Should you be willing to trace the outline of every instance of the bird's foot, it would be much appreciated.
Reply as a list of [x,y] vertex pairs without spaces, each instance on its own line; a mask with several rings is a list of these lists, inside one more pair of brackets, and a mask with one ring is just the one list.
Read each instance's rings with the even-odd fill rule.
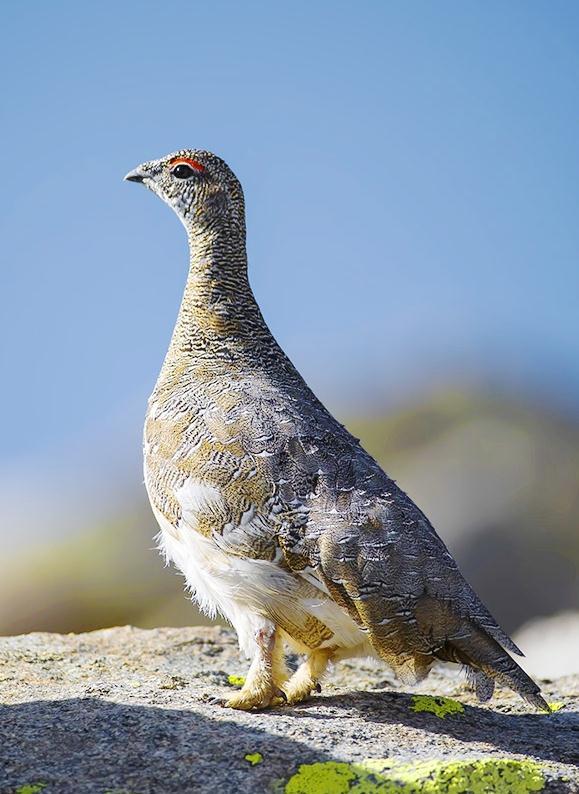
[[224,704],[225,707],[248,711],[255,709],[263,709],[280,706],[287,702],[286,694],[283,690],[272,684],[254,686],[245,686],[239,691],[232,695]]
[[300,669],[294,675],[284,686],[284,690],[286,701],[288,705],[295,705],[308,699],[313,692],[321,693],[321,687],[320,682],[310,676],[303,675],[299,675]]
[[288,678],[288,673],[285,663],[283,651],[283,644],[276,634],[275,627],[268,623],[255,631],[256,651],[244,684],[241,689],[231,696],[225,703],[226,707],[248,711],[254,709],[262,709],[278,706],[286,702],[286,698],[283,687]]
[[323,676],[326,670],[328,663],[333,655],[335,648],[326,648],[312,651],[304,662],[296,671],[293,675],[283,686],[284,691],[289,705],[293,705],[308,699],[313,692],[321,692],[320,680]]

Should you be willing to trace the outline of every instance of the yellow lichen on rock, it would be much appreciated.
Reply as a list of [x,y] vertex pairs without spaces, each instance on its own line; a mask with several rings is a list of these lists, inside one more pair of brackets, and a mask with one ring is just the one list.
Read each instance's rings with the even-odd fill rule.
[[38,794],[48,785],[43,782],[37,782],[32,784],[27,784],[20,786],[15,790],[15,794]]
[[[284,794],[347,794],[356,790],[354,786],[363,785],[364,781],[368,776],[363,767],[359,765],[342,762],[322,762],[300,766],[296,774],[292,776],[286,785]],[[359,793],[364,791],[363,787],[358,789]],[[373,790],[369,788],[367,792],[371,794]]]
[[236,687],[242,687],[245,683],[245,677],[241,675],[229,674],[227,680],[229,685]]
[[411,710],[415,712],[429,712],[442,719],[449,715],[459,714],[464,713],[464,705],[458,701],[451,698],[441,696],[413,695]]
[[545,778],[540,766],[533,761],[506,759],[480,759],[448,762],[434,761],[418,761],[414,763],[402,763],[387,759],[368,759],[358,764],[339,762],[324,762],[300,766],[298,772],[286,783],[285,794],[488,794],[492,792],[507,792],[511,794],[529,794],[543,790],[545,783]]
[[550,709],[550,713],[554,713],[559,711],[563,709],[565,707],[565,703],[561,701],[554,701],[548,703]]
[[248,753],[244,755],[244,760],[251,764],[252,767],[263,762],[263,758],[262,754],[258,752]]

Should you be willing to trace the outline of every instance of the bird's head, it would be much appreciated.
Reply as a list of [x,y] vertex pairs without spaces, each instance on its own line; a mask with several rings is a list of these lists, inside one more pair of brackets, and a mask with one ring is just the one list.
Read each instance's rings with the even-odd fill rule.
[[209,152],[200,150],[182,150],[161,158],[146,162],[131,171],[125,176],[125,180],[142,183],[156,194],[172,208],[189,231],[200,229],[210,229],[225,222],[241,229],[245,229],[243,191],[238,180],[227,164],[217,156]]

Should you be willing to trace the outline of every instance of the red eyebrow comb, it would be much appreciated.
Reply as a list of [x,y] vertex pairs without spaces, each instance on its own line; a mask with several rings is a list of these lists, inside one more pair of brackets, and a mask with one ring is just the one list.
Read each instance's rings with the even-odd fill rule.
[[202,164],[197,161],[190,158],[178,156],[169,161],[171,165],[182,163],[187,164],[192,168],[203,173],[206,169]]

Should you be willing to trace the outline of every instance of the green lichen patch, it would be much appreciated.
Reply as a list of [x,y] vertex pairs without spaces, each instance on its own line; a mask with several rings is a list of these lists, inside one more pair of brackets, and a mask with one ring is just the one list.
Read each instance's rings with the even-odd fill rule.
[[[358,786],[359,793],[366,790],[362,787],[369,782],[369,776],[365,769],[360,765],[336,762],[321,762],[301,766],[296,774],[291,777],[286,785],[284,794],[349,794],[357,789],[352,786]],[[380,789],[368,788],[369,794]]]
[[245,683],[245,677],[240,675],[232,674],[228,674],[227,681],[230,686],[237,687],[242,687]]
[[464,705],[458,701],[451,698],[441,696],[415,695],[412,698],[412,703],[411,710],[415,712],[429,712],[442,719],[449,715],[460,714],[464,713]]
[[19,787],[15,790],[14,794],[38,794],[48,785],[43,782],[34,782],[36,783],[26,784]]
[[251,766],[257,765],[263,762],[263,758],[262,754],[258,752],[248,753],[244,755],[244,760],[251,764]]
[[491,794],[496,791],[511,794],[528,794],[542,790],[545,785],[545,778],[539,765],[534,762],[509,759],[486,759],[448,762],[426,761],[411,763],[402,763],[389,759],[368,759],[358,765],[338,762],[323,762],[301,766],[299,770],[286,784],[285,794]]

